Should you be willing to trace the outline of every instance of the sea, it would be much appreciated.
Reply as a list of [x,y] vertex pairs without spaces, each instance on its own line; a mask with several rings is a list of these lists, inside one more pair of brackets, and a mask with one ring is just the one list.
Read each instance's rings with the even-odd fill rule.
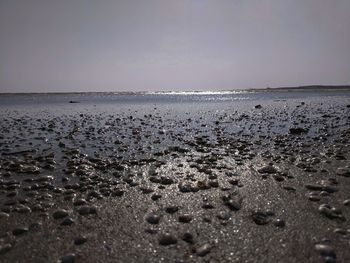
[[249,91],[242,90],[240,91],[232,91],[178,92],[138,92],[134,93],[128,92],[99,92],[77,93],[32,93],[10,94],[0,94],[0,107],[9,107],[23,105],[39,106],[48,105],[53,105],[57,106],[64,105],[68,103],[79,103],[84,105],[111,104],[146,104],[150,103],[155,104],[190,103],[198,103],[202,102],[207,103],[227,103],[231,104],[238,101],[253,101],[278,100],[324,98],[350,98],[350,90],[260,90]]

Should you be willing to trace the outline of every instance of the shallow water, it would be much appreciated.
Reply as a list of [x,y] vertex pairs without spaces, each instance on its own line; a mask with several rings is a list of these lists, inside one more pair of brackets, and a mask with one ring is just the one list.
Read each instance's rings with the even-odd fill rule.
[[4,94],[0,95],[0,107],[6,107],[22,105],[26,105],[61,104],[66,104],[72,101],[84,104],[143,104],[147,103],[156,104],[181,103],[208,102],[225,102],[230,103],[238,101],[273,100],[303,99],[335,97],[344,98],[350,98],[350,91],[338,90],[333,91],[329,90],[323,91],[267,91],[236,91],[230,92],[226,91],[218,92],[173,92],[151,93],[137,93],[133,94],[111,93],[64,93],[20,94]]

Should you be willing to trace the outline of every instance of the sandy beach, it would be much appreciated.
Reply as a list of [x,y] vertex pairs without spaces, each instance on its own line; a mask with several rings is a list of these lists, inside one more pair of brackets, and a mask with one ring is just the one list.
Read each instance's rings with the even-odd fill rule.
[[350,92],[289,92],[223,94],[188,94],[90,95],[86,94],[46,95],[1,95],[0,111],[0,262],[291,262],[350,262]]

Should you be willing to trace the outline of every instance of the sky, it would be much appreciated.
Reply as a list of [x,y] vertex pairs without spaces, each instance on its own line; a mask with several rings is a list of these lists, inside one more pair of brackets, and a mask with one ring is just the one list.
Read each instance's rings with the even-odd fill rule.
[[329,85],[350,85],[350,0],[146,0],[0,0],[0,92],[140,91],[223,90],[320,84]]

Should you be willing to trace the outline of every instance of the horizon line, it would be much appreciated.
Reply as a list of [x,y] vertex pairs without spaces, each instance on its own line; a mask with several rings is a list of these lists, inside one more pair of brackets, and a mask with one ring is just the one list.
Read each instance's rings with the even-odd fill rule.
[[88,93],[92,94],[105,93],[116,93],[122,95],[140,94],[165,93],[179,93],[184,92],[182,93],[191,92],[195,93],[214,92],[225,92],[248,91],[258,91],[281,90],[289,90],[301,89],[299,90],[305,89],[309,90],[316,89],[350,89],[350,85],[323,85],[315,84],[317,85],[312,85],[290,86],[272,87],[256,88],[231,89],[215,90],[185,90],[173,91],[169,90],[147,91],[148,90],[140,91],[59,91],[37,92],[0,92],[1,95],[8,95],[15,94],[19,95],[24,94],[82,94]]

